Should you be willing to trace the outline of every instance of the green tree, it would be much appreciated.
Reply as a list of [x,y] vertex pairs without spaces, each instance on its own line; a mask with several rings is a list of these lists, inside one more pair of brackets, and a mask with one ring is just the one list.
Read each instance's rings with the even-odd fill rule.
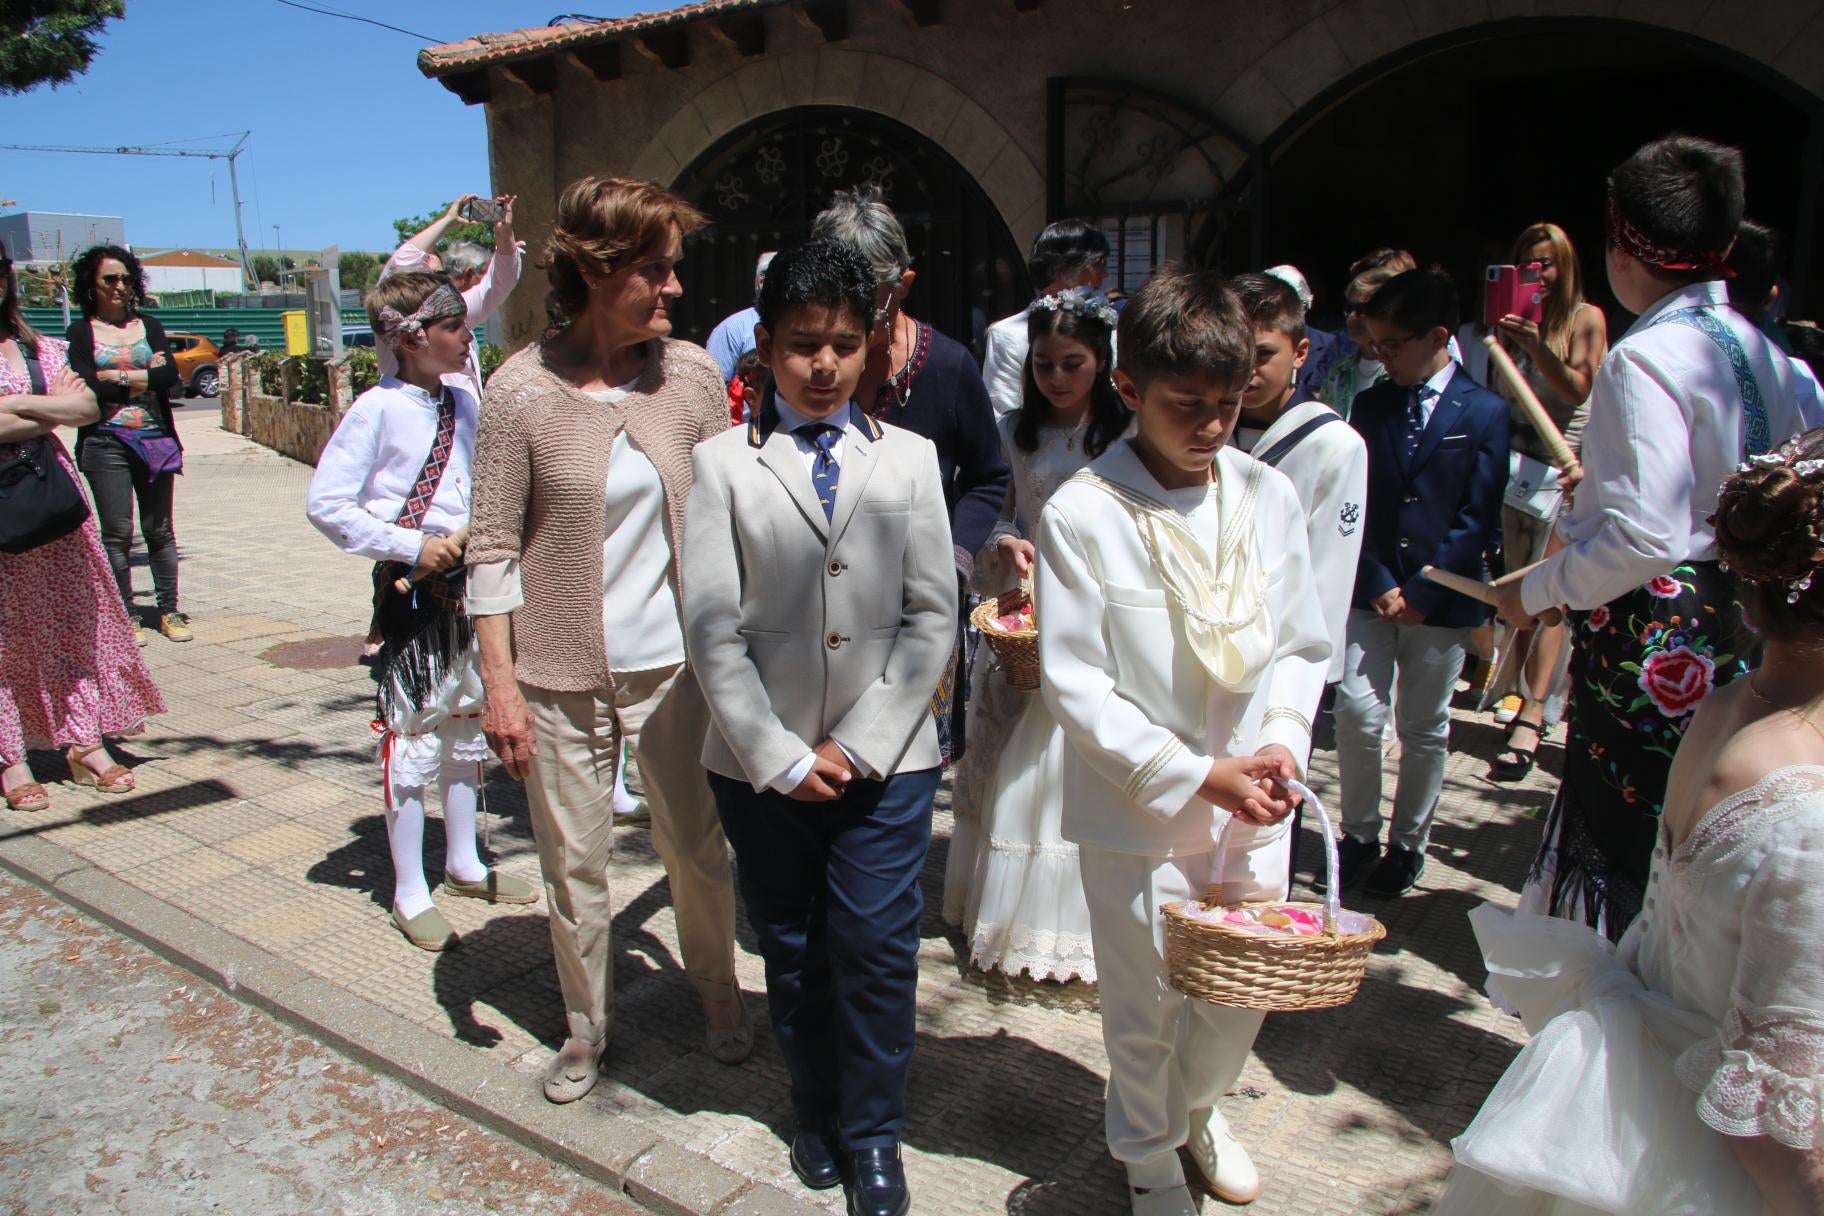
[[381,259],[370,252],[350,251],[339,254],[338,271],[341,287],[346,290],[356,290],[365,291],[372,287],[378,277],[383,264]]
[[262,282],[278,283],[284,270],[295,269],[296,263],[288,256],[277,257],[267,254],[260,254],[253,257],[253,265],[256,278]]
[[[469,241],[490,250],[495,247],[493,225],[467,222],[458,220],[447,229],[437,243],[439,250],[452,241]],[[429,227],[447,212],[448,204],[429,215],[397,218],[393,224],[399,243],[403,243],[418,233]]]
[[56,87],[87,71],[98,48],[96,40],[108,21],[125,17],[125,0],[7,0],[0,8],[0,95],[20,94],[46,82]]

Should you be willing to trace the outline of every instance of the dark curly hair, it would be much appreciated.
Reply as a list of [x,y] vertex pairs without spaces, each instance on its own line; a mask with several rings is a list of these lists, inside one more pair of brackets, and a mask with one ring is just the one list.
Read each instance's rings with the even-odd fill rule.
[[77,259],[72,269],[72,289],[81,313],[86,317],[94,317],[99,310],[95,280],[101,263],[108,259],[119,260],[127,269],[133,291],[132,312],[143,308],[146,293],[144,272],[140,261],[132,251],[115,245],[98,245],[85,250]]
[[[1133,417],[1112,381],[1112,328],[1078,311],[1035,307],[1029,312],[1028,329],[1029,341],[1053,334],[1076,340],[1089,349],[1098,364],[1098,374],[1092,386],[1083,446],[1085,453],[1092,458],[1101,455],[1108,445],[1125,433]],[[1040,441],[1040,429],[1053,413],[1051,404],[1037,386],[1030,349],[1023,368],[1023,400],[1014,422],[1014,443],[1025,452],[1037,451]]]
[[876,285],[875,271],[859,248],[849,242],[825,238],[814,238],[779,254],[769,267],[757,301],[761,322],[770,332],[776,331],[787,310],[814,305],[851,313],[868,333],[874,324]]
[[1824,649],[1824,577],[1812,578],[1824,559],[1824,466],[1806,469],[1805,462],[1824,461],[1824,428],[1816,428],[1798,438],[1786,461],[1758,463],[1731,476],[1722,487],[1714,514],[1708,518],[1714,528],[1720,559],[1738,580],[1747,614],[1764,636],[1781,641],[1811,641]]

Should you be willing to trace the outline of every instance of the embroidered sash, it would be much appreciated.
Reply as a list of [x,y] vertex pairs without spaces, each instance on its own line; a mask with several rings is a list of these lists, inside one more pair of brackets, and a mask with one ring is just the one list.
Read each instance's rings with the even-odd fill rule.
[[1715,317],[1707,306],[1696,306],[1667,313],[1652,324],[1673,323],[1695,329],[1711,339],[1721,350],[1730,364],[1744,411],[1744,458],[1765,453],[1771,449],[1770,427],[1762,393],[1749,365],[1746,352],[1739,338],[1729,326]]

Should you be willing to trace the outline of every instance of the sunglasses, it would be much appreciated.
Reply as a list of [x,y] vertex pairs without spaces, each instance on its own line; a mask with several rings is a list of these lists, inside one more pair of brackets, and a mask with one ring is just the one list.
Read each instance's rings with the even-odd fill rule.
[[108,286],[114,287],[130,281],[131,276],[124,273],[112,273],[99,275],[99,281]]

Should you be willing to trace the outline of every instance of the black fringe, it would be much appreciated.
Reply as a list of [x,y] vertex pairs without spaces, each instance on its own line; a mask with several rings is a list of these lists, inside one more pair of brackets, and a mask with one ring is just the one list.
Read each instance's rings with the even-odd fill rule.
[[1644,889],[1608,863],[1578,811],[1568,805],[1573,798],[1562,785],[1546,819],[1543,842],[1528,874],[1529,883],[1543,880],[1548,858],[1555,863],[1547,912],[1551,916],[1569,919],[1568,909],[1581,906],[1584,922],[1616,943],[1643,908]]
[[460,568],[453,576],[435,577],[415,586],[409,594],[396,592],[392,582],[408,572],[405,567],[382,562],[375,570],[376,590],[374,625],[381,645],[371,669],[377,684],[377,708],[380,721],[391,723],[398,711],[419,712],[431,701],[450,671],[473,643],[473,625],[462,611],[461,600],[465,577]]

